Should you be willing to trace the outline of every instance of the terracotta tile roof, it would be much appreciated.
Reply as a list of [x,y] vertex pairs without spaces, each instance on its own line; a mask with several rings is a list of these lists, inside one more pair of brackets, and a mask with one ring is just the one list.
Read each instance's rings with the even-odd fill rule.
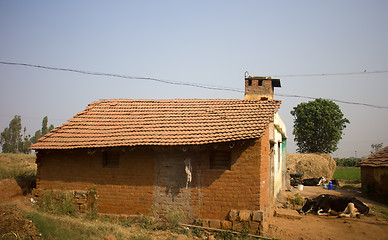
[[281,102],[277,100],[269,100],[265,101],[255,100],[209,99],[144,100],[112,99],[97,101],[89,104],[86,110],[80,112],[66,123],[42,137],[38,142],[32,145],[29,149],[67,149],[124,146],[153,145],[190,145],[214,143],[256,138],[261,137],[267,125],[271,121]]
[[387,146],[370,155],[359,164],[362,168],[364,166],[371,167],[388,167],[388,146]]

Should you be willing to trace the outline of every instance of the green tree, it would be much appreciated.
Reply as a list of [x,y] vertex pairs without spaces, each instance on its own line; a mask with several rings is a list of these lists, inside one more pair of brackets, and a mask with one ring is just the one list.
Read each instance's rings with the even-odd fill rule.
[[9,124],[9,127],[5,128],[3,132],[1,133],[0,142],[1,146],[2,144],[2,149],[4,153],[18,153],[19,151],[19,147],[21,146],[22,138],[21,131],[22,127],[21,122],[21,116],[15,115],[14,117]]
[[47,126],[48,122],[48,118],[46,115],[43,119],[42,124],[42,130],[41,128],[42,132],[42,136],[43,136],[48,133],[48,128]]
[[338,141],[342,138],[342,132],[346,125],[350,123],[348,119],[345,118],[338,105],[332,101],[323,99],[317,99],[306,103],[299,103],[291,112],[294,118],[294,128],[293,132],[297,146],[297,151],[301,153],[331,153],[337,150]]
[[30,138],[31,143],[34,144],[39,141],[37,140],[42,137],[42,133],[41,130],[37,130],[34,135],[34,136]]
[[372,144],[371,146],[372,150],[371,153],[373,153],[381,149],[383,145],[383,143],[379,143],[377,144]]
[[11,140],[10,133],[10,129],[7,127],[6,127],[1,134],[0,141],[1,146],[2,144],[2,151],[5,153],[13,152],[12,151],[11,143],[10,138]]
[[24,153],[29,155],[30,151],[28,148],[31,146],[30,135],[26,135],[26,127],[24,127],[23,132],[23,136],[22,141],[19,141],[18,146],[18,152]]
[[39,138],[40,138],[49,132],[54,129],[54,125],[52,124],[48,127],[47,128],[48,122],[48,118],[49,117],[45,116],[42,121],[42,126],[41,130],[37,130],[34,135],[34,136],[30,138],[31,143],[33,144],[37,142],[38,142]]

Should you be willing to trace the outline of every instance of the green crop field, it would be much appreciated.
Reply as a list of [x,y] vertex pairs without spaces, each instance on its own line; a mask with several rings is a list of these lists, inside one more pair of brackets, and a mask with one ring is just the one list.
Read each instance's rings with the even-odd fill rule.
[[333,177],[334,179],[353,180],[361,180],[361,169],[358,167],[337,167]]

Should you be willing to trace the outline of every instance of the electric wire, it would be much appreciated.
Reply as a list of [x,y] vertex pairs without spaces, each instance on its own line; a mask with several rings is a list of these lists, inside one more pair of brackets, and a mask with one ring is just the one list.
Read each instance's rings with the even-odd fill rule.
[[364,70],[363,72],[356,72],[338,73],[327,73],[309,74],[293,74],[275,75],[270,75],[273,77],[311,77],[328,76],[336,76],[355,75],[360,75],[375,74],[384,73],[388,73],[388,70],[369,71]]
[[[0,61],[0,64],[7,65],[12,65],[30,67],[39,68],[58,71],[64,71],[97,76],[104,76],[131,79],[145,80],[166,83],[166,84],[179,85],[202,88],[213,90],[226,91],[230,91],[235,92],[244,93],[245,91],[241,89],[222,86],[211,85],[207,84],[202,84],[186,82],[179,81],[165,80],[157,78],[132,76],[116,74],[96,72],[81,70],[65,68],[54,67],[38,65],[25,63],[11,62]],[[323,76],[348,75],[365,74],[388,73],[385,69],[381,71],[364,72],[342,73],[334,73],[312,74],[286,75],[272,75],[272,77],[303,77],[308,76],[312,77]],[[370,104],[355,102],[346,101],[335,99],[325,99],[337,102],[347,104],[355,105],[359,105],[368,107],[384,109],[388,109],[388,106],[381,106]],[[301,95],[278,94],[274,93],[275,96],[295,98],[318,99],[318,97],[305,96]]]
[[10,65],[14,65],[30,67],[39,68],[58,71],[63,71],[79,73],[88,75],[103,76],[122,78],[129,79],[147,80],[152,81],[160,82],[168,84],[177,85],[181,85],[194,87],[203,88],[214,90],[223,90],[230,91],[241,92],[242,90],[234,88],[217,86],[213,85],[205,84],[192,83],[188,82],[177,81],[165,80],[156,78],[131,76],[117,74],[107,73],[96,72],[81,70],[65,68],[52,67],[48,66],[37,65],[24,63],[9,62],[5,62],[1,61],[0,64]]

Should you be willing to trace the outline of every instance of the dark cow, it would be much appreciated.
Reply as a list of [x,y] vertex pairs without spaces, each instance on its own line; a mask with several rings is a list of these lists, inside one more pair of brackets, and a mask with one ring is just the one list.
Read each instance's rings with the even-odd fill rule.
[[327,194],[323,194],[315,198],[311,199],[306,198],[302,209],[297,211],[301,214],[306,214],[311,211],[320,215],[326,215],[331,214],[336,215],[336,212],[339,216],[352,217],[359,217],[360,214],[367,214],[369,211],[369,207],[365,204],[354,197],[340,196],[331,195]]
[[321,185],[321,183],[326,181],[326,180],[323,176],[319,178],[315,178],[305,179],[303,180],[302,183],[304,186],[316,186]]
[[333,186],[333,190],[334,189],[338,187],[340,187],[339,183],[337,179],[332,179],[331,181]]

